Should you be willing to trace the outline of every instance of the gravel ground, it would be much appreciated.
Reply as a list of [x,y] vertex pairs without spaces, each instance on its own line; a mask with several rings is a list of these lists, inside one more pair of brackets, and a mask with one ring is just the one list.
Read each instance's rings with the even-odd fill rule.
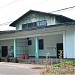
[[0,62],[0,75],[40,75],[41,72],[42,74],[43,67],[46,67],[42,65],[26,64],[14,63]]

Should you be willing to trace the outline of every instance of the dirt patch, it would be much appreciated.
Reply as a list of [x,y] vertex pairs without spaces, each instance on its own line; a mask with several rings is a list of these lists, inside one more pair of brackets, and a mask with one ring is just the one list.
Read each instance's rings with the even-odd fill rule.
[[33,69],[43,69],[43,67],[32,67],[34,68],[30,68]]
[[59,67],[55,66],[48,66],[48,68],[42,72],[42,75],[75,75],[75,67],[71,66],[71,65],[66,64]]

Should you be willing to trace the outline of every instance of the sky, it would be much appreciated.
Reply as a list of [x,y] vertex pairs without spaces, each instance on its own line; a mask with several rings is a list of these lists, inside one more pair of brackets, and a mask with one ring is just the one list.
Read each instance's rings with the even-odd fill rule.
[[72,19],[75,19],[75,8],[70,9],[58,12],[51,12],[54,11],[59,10],[65,8],[75,6],[75,0],[0,0],[0,31],[8,30],[12,30],[16,29],[13,27],[9,27],[9,24],[16,20],[18,18],[22,15],[26,13],[27,11],[31,9],[34,10],[40,11],[53,13],[56,14],[63,15]]

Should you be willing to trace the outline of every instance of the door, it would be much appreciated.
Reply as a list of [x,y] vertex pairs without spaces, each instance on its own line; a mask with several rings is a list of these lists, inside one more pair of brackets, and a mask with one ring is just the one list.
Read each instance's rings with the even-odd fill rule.
[[6,57],[8,54],[8,47],[6,46],[2,46],[2,57]]
[[62,59],[63,57],[63,43],[57,43],[57,58],[59,58],[60,50],[62,50]]

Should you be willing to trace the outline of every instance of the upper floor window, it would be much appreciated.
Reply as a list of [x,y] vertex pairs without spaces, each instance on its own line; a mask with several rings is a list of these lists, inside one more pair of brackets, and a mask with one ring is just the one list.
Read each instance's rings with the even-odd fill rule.
[[47,20],[41,20],[43,21],[39,21],[30,23],[24,24],[22,25],[22,29],[30,28],[35,27],[40,27],[47,26]]
[[28,23],[28,27],[33,27],[33,23]]
[[27,24],[23,24],[22,27],[22,29],[24,29],[28,27],[28,25]]
[[41,20],[43,21],[38,21],[37,24],[37,26],[46,26],[47,25],[47,21],[45,20]]

